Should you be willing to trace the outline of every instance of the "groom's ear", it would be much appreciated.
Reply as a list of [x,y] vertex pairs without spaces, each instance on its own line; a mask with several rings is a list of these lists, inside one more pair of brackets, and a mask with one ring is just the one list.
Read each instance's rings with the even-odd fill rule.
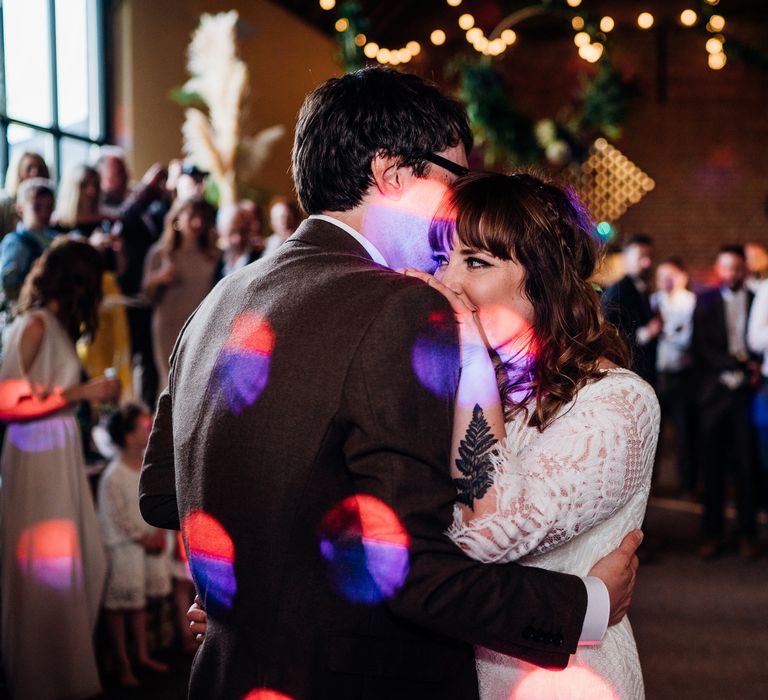
[[410,168],[403,167],[398,158],[379,152],[374,157],[371,163],[371,170],[375,184],[380,193],[385,197],[392,200],[398,200],[403,196],[408,178],[411,174]]

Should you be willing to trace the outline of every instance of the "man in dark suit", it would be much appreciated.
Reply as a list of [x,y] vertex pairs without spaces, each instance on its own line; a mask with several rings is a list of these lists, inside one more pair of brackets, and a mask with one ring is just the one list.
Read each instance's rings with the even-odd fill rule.
[[755,494],[756,486],[754,439],[751,412],[753,394],[750,383],[757,366],[747,349],[747,320],[753,297],[745,285],[747,270],[743,246],[724,246],[718,254],[715,267],[720,287],[698,294],[693,320],[692,352],[695,365],[700,429],[700,460],[704,474],[704,490],[703,541],[699,551],[702,558],[710,558],[721,552],[724,532],[725,475],[730,461],[734,464],[738,512],[738,529],[741,555],[749,559],[757,553],[755,542],[756,532]]
[[393,272],[392,268],[432,266],[427,227],[450,181],[465,170],[472,139],[463,108],[414,75],[373,68],[328,81],[308,97],[300,113],[293,150],[293,173],[300,201],[310,217],[275,254],[225,278],[204,301],[182,331],[174,353],[168,390],[162,394],[141,478],[141,509],[149,523],[182,528],[196,585],[209,616],[206,638],[195,659],[190,685],[192,698],[242,698],[254,688],[268,688],[294,698],[472,698],[478,696],[472,642],[546,666],[563,667],[579,641],[600,638],[608,616],[597,609],[609,601],[611,623],[622,618],[631,597],[639,536],[632,533],[584,579],[515,565],[483,566],[466,558],[446,537],[456,493],[449,476],[450,437],[458,364],[455,322],[449,305],[427,285]]
[[626,276],[606,289],[602,296],[601,301],[607,319],[617,327],[630,348],[632,360],[632,369],[650,384],[654,385],[656,358],[656,344],[663,327],[662,321],[652,310],[649,302],[651,273],[653,264],[653,240],[645,234],[635,234],[626,240],[622,248],[622,257]]

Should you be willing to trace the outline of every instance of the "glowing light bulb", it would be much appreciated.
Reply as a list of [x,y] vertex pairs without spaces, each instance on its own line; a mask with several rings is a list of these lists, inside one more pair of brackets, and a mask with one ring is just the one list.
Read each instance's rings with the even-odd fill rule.
[[601,20],[599,25],[601,30],[606,33],[610,32],[615,26],[615,23],[612,17],[608,16],[604,16]]
[[336,4],[336,0],[319,0],[319,4],[322,9],[328,11],[334,8]]
[[468,42],[473,44],[481,38],[483,37],[483,31],[478,27],[474,27],[466,32],[466,38]]
[[707,26],[708,30],[715,32],[719,32],[723,30],[725,26],[725,19],[720,15],[712,15]]
[[390,65],[395,66],[399,65],[401,62],[399,55],[397,51],[391,51],[389,57],[389,61],[388,61]]
[[369,42],[364,48],[364,53],[367,58],[372,59],[376,58],[379,51],[379,46],[374,42]]
[[578,32],[574,37],[574,42],[577,47],[581,47],[587,45],[591,42],[591,38],[587,32]]
[[513,44],[517,41],[517,36],[513,29],[506,29],[501,32],[500,38],[508,46]]
[[585,25],[585,22],[583,18],[579,16],[576,16],[571,19],[572,28],[578,31],[583,29]]
[[500,38],[490,41],[488,48],[492,56],[498,56],[506,50],[507,44]]
[[391,55],[389,50],[385,48],[381,48],[377,53],[376,58],[378,62],[383,64],[388,62],[390,59],[390,55]]
[[718,53],[716,54],[709,54],[708,59],[708,64],[711,69],[716,70],[721,70],[725,66],[727,61],[725,53]]
[[718,4],[719,2],[719,0],[706,0],[706,2],[710,5],[714,6]]
[[366,45],[367,39],[365,35],[361,33],[355,36],[354,41],[355,45],[359,47],[362,47]]
[[698,17],[695,11],[691,9],[686,9],[681,13],[680,18],[681,23],[685,26],[690,27],[696,24]]
[[489,46],[489,40],[483,36],[473,43],[474,48],[480,52],[483,52],[487,50]]
[[708,39],[705,46],[706,49],[709,54],[717,54],[722,52],[723,48],[723,42],[719,38],[713,37]]
[[417,56],[421,51],[421,46],[419,42],[415,41],[411,41],[407,43],[406,47],[412,56]]
[[457,7],[461,4],[462,0],[447,0],[447,4],[452,7]]
[[336,21],[335,25],[335,29],[340,33],[346,31],[349,27],[349,20],[345,18],[341,18]]
[[579,6],[581,4],[582,0],[567,0],[567,4],[571,7],[575,8]]
[[637,21],[638,26],[643,29],[648,29],[652,27],[654,23],[654,18],[652,14],[648,12],[643,12],[638,16]]
[[397,53],[399,59],[401,63],[408,63],[412,59],[412,55],[410,51],[406,48],[401,48]]
[[474,26],[475,22],[474,17],[470,14],[462,14],[459,18],[458,23],[461,29],[468,30]]
[[430,38],[431,41],[434,45],[439,46],[444,44],[446,40],[446,35],[444,31],[440,29],[436,29],[431,33]]

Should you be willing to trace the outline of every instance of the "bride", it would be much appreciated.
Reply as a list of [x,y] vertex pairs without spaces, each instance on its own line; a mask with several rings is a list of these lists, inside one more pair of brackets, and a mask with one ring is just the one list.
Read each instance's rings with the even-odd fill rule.
[[[486,563],[513,562],[585,576],[595,562],[619,545],[624,535],[641,524],[646,506],[659,427],[659,407],[652,388],[627,368],[627,351],[601,313],[598,298],[589,281],[598,258],[586,214],[571,195],[530,175],[473,174],[456,182],[430,234],[437,269],[434,277],[410,270],[448,297],[459,325],[462,366],[454,422],[452,473],[458,492],[450,538],[471,557]],[[644,697],[642,674],[630,623],[627,619],[609,628],[600,646],[580,647],[565,671],[548,671],[481,647],[475,648],[481,700],[522,700],[545,697],[636,700]]]

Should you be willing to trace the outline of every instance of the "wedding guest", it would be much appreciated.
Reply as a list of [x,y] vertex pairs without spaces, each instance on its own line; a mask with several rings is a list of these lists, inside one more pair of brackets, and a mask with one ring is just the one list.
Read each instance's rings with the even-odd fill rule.
[[80,431],[74,415],[78,401],[113,401],[119,392],[119,381],[100,377],[81,384],[81,366],[75,351],[75,342],[82,334],[96,331],[102,267],[101,257],[89,244],[61,237],[35,263],[21,291],[17,317],[7,331],[0,380],[28,379],[43,396],[59,394],[66,408],[58,413],[26,422],[9,423],[2,452],[2,488],[0,492],[0,548],[2,552],[2,659],[13,698],[83,698],[99,695],[100,683],[92,639],[107,569],[94,505],[84,466]]
[[635,234],[626,240],[622,247],[622,256],[625,274],[623,278],[605,290],[601,302],[607,319],[617,327],[629,346],[631,354],[631,368],[644,379],[653,385],[655,379],[656,345],[663,326],[661,319],[652,311],[650,304],[650,286],[653,263],[653,241],[650,236],[643,234]]
[[726,474],[729,463],[733,463],[737,499],[739,550],[742,557],[751,558],[756,555],[755,470],[754,434],[751,419],[752,397],[750,374],[753,370],[747,344],[747,320],[753,297],[745,285],[747,270],[743,246],[729,245],[720,248],[714,270],[720,287],[698,294],[693,317],[692,354],[695,362],[699,427],[700,464],[703,472],[704,488],[703,540],[698,552],[703,559],[711,558],[722,552],[724,541],[724,510],[726,491]]
[[8,310],[17,300],[23,284],[35,260],[40,257],[53,241],[58,233],[49,227],[55,201],[55,185],[49,180],[38,178],[32,178],[24,181],[19,188],[17,196],[18,208],[21,218],[16,230],[9,233],[0,241],[0,273],[5,304]]
[[158,370],[160,388],[167,386],[170,355],[178,335],[187,319],[211,289],[214,273],[221,256],[215,245],[215,210],[208,202],[199,196],[184,201],[177,200],[166,218],[165,227],[161,238],[150,250],[147,255],[142,286],[143,293],[153,306],[152,317],[152,337],[155,363]]
[[254,201],[249,199],[245,199],[240,202],[240,206],[251,214],[250,219],[251,228],[249,238],[249,246],[260,255],[263,254],[265,247],[265,241],[263,235],[264,228],[263,219],[263,212],[261,206]]
[[5,189],[0,195],[0,238],[15,228],[19,220],[19,215],[17,207],[17,195],[19,186],[27,179],[36,178],[48,179],[50,175],[48,167],[43,158],[38,153],[27,150],[20,150],[15,153],[12,159],[5,178]]
[[109,224],[109,218],[101,208],[101,201],[100,178],[98,172],[92,167],[85,165],[79,165],[69,170],[65,175],[60,185],[56,208],[53,215],[53,227],[63,233],[77,233],[88,238],[96,229]]
[[757,292],[757,289],[761,281],[768,278],[768,249],[762,243],[756,242],[749,242],[744,245],[748,274],[746,282],[746,286],[753,294]]
[[168,173],[162,163],[155,163],[149,168],[136,188],[127,201],[113,229],[120,238],[121,268],[116,279],[123,294],[131,298],[132,302],[126,309],[130,338],[134,393],[146,406],[155,406],[158,379],[153,352],[151,318],[151,307],[141,295],[145,261],[148,252],[160,237],[163,227],[163,222],[171,204],[172,196],[167,184]]
[[110,633],[117,655],[119,667],[119,684],[128,687],[136,687],[140,683],[134,674],[126,643],[126,621],[130,625],[136,647],[138,664],[155,671],[168,671],[168,666],[151,658],[148,652],[146,602],[149,597],[166,597],[171,591],[168,556],[165,552],[166,532],[150,526],[140,516],[137,496],[141,465],[151,429],[152,415],[146,407],[135,403],[127,403],[112,414],[108,422],[108,432],[119,453],[110,463],[100,480],[98,493],[99,517],[109,562],[109,571],[103,605],[106,610]]
[[117,218],[130,193],[129,182],[129,173],[122,150],[114,147],[103,147],[96,163],[95,168],[98,172],[100,180],[101,209],[112,218]]
[[764,508],[768,507],[768,278],[760,282],[749,314],[747,339],[750,351],[762,355],[761,376],[759,387],[755,394],[753,412],[753,421],[757,438],[758,458],[760,469],[758,488],[758,505]]
[[658,342],[656,358],[656,391],[661,407],[662,430],[665,423],[671,423],[675,431],[677,470],[679,491],[686,497],[693,497],[696,487],[696,475],[694,459],[694,450],[691,359],[690,349],[693,326],[693,313],[696,302],[695,294],[687,289],[689,279],[682,261],[677,258],[669,258],[661,263],[656,270],[656,291],[651,297],[651,308],[660,315],[663,326]]
[[206,184],[208,173],[200,169],[194,163],[190,162],[174,161],[169,166],[169,186],[172,186],[175,199],[182,200],[186,200],[195,197],[203,197],[205,192]]
[[243,206],[243,203],[237,203],[220,208],[217,215],[217,228],[222,256],[214,274],[214,283],[218,282],[225,276],[253,262],[262,255],[252,245],[253,220],[254,216],[250,207]]
[[273,233],[267,238],[264,251],[264,257],[271,256],[295,231],[302,219],[297,205],[289,197],[274,197],[269,206],[270,225]]

